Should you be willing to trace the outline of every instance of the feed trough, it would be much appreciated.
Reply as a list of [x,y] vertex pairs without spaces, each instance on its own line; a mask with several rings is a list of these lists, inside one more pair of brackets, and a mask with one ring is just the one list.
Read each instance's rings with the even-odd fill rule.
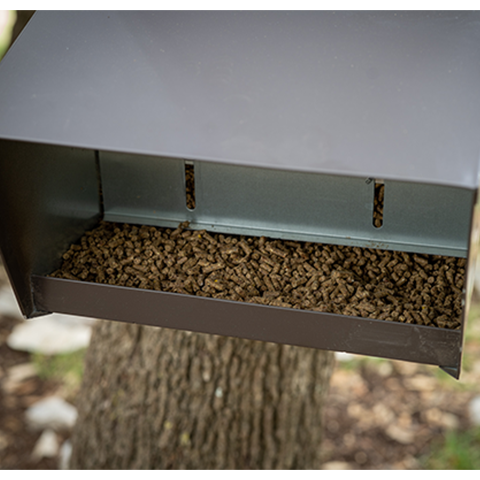
[[480,144],[480,13],[465,12],[37,12],[0,64],[0,250],[22,311],[27,318],[57,312],[434,364],[459,378],[463,338],[473,276],[478,229],[475,224]]

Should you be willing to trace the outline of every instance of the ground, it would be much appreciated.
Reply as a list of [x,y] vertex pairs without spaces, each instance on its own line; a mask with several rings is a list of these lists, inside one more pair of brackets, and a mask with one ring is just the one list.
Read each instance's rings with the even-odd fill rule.
[[[453,380],[436,367],[356,356],[352,357],[340,356],[331,383],[329,396],[325,410],[325,436],[322,452],[325,468],[340,469],[407,469],[430,468],[425,459],[429,452],[444,441],[447,432],[465,432],[471,429],[468,406],[471,399],[480,394],[480,304],[476,303],[472,309],[464,357],[464,368],[460,381]],[[13,366],[32,362],[38,366],[38,360],[28,353],[15,351],[7,347],[6,340],[19,319],[0,315],[0,469],[58,469],[58,458],[32,459],[32,451],[41,433],[29,429],[25,420],[25,411],[33,402],[56,392],[74,404],[78,384],[72,388],[67,379],[48,375],[34,376],[12,386],[7,374]],[[8,282],[4,271],[0,269],[0,288]],[[57,432],[60,443],[68,438],[69,432]]]

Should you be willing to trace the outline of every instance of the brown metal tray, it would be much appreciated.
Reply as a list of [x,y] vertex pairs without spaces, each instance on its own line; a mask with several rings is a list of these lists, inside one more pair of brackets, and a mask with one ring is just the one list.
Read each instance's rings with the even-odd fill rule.
[[461,331],[340,315],[334,314],[260,305],[155,291],[39,276],[32,276],[36,308],[46,311],[85,316],[93,316],[98,318],[206,333],[246,338],[256,340],[338,351],[396,359],[440,366],[455,376],[459,369],[461,346]]

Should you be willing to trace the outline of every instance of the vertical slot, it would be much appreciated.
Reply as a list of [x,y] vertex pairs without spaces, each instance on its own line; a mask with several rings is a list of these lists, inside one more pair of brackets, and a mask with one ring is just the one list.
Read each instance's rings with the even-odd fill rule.
[[102,181],[100,163],[99,151],[95,149],[95,160],[96,172],[98,189],[99,205],[100,214],[102,221],[104,217],[104,203],[103,194]]
[[375,180],[374,193],[373,221],[374,228],[381,228],[383,224],[384,200],[385,190],[385,186],[383,180]]
[[196,205],[195,200],[195,183],[194,166],[193,162],[189,162],[185,161],[185,181],[186,201],[186,205],[189,210],[194,210]]

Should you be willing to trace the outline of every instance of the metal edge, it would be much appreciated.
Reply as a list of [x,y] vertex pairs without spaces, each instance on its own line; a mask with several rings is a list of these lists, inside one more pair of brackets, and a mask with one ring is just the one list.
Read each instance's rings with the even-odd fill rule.
[[461,335],[459,331],[362,318],[223,300],[155,291],[39,276],[33,276],[34,294],[37,308],[55,312],[205,333],[237,337],[263,341],[388,358],[435,365],[453,369],[457,368],[461,343]]
[[447,373],[449,375],[458,380],[460,376],[461,369],[461,365],[459,364],[460,365],[456,368],[452,367],[444,367],[440,366],[440,369]]

